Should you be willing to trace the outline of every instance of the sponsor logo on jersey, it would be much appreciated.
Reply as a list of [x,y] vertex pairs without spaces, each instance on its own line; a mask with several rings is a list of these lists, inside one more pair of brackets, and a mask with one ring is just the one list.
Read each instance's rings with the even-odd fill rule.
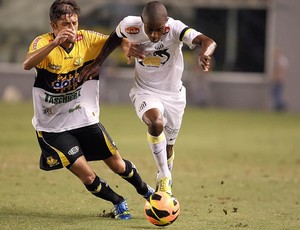
[[52,108],[43,107],[43,113],[46,115],[53,115]]
[[71,74],[65,75],[58,75],[56,80],[51,83],[51,85],[56,91],[60,91],[62,93],[66,91],[70,91],[75,89],[79,86],[78,79],[79,74],[77,73],[74,74],[74,75],[70,73]]
[[81,96],[80,93],[81,88],[80,88],[75,91],[71,93],[69,93],[62,95],[52,95],[45,92],[45,102],[52,104],[58,104],[67,103],[76,99]]
[[151,56],[149,57],[145,57],[142,62],[143,62],[143,65],[149,67],[159,67],[161,63],[160,60],[160,58],[159,57],[155,57]]
[[138,34],[140,31],[138,27],[127,27],[126,29],[125,27],[125,32],[129,34]]
[[69,113],[71,113],[75,111],[76,110],[81,109],[81,106],[79,105],[78,104],[75,108],[69,109]]
[[49,157],[47,157],[47,164],[50,166],[48,167],[53,167],[59,164],[59,161],[51,156]]
[[95,31],[89,30],[85,30],[89,33],[96,34],[99,36],[106,38],[108,38],[108,35],[105,35],[101,33]]
[[169,25],[168,27],[167,25],[165,28],[165,33],[163,34],[165,34],[169,33],[170,29]]
[[57,65],[49,63],[48,66],[50,69],[57,70],[59,70],[63,67],[61,65]]
[[168,51],[168,49],[163,49],[165,50],[158,50],[156,51],[152,54],[150,54],[142,60],[138,62],[141,64],[141,65],[149,67],[160,67],[160,66],[165,64],[169,59],[170,58],[170,54],[166,51]]
[[77,34],[76,38],[76,42],[81,41],[83,39],[83,35],[81,34]]
[[43,38],[39,37],[35,39],[33,45],[33,50],[37,50],[37,46],[38,42]]
[[75,146],[73,147],[68,151],[68,155],[74,155],[79,152],[79,146]]

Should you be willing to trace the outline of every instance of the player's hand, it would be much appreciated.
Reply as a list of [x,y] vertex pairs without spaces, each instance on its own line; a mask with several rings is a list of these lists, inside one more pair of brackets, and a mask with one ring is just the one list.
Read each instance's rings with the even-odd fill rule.
[[94,79],[93,78],[94,76],[98,76],[100,71],[100,66],[94,63],[92,63],[84,67],[81,71],[79,75],[79,82],[83,81],[84,82],[88,80]]
[[141,45],[139,45],[135,43],[130,43],[128,47],[127,48],[127,52],[125,49],[125,53],[127,58],[127,64],[130,64],[131,62],[131,57],[134,57],[139,59],[143,59],[145,56],[144,52],[143,51],[140,46]]
[[210,56],[204,55],[200,55],[198,58],[198,63],[201,68],[202,66],[202,68],[205,72],[209,71],[211,64],[210,62],[211,58]]
[[56,34],[56,36],[53,42],[56,46],[58,46],[65,42],[65,41],[69,40],[74,41],[76,36],[76,35],[73,30],[69,29],[64,29],[60,31],[54,30],[54,34]]

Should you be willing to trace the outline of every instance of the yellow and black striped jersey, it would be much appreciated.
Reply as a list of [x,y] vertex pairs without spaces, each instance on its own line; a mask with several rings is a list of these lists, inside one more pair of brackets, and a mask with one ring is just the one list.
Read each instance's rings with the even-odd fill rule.
[[[79,30],[77,34],[76,40],[72,48],[67,50],[60,46],[53,49],[44,60],[35,67],[36,71],[36,75],[33,90],[34,114],[33,121],[33,125],[37,131],[55,132],[59,132],[81,127],[99,122],[99,75],[91,80],[84,82],[79,82],[79,74],[83,67],[92,62],[97,56],[109,36],[93,31],[85,30]],[[46,33],[34,39],[29,48],[29,52],[33,52],[51,43],[54,39],[54,33]]]

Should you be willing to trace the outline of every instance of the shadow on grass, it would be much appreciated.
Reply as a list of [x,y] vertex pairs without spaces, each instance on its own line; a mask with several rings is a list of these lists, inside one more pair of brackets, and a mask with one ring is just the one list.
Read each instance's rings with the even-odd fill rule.
[[1,226],[5,228],[2,229],[12,229],[16,228],[21,229],[66,229],[102,229],[103,226],[106,229],[157,229],[157,227],[153,226],[146,222],[144,218],[138,217],[134,217],[130,220],[116,220],[110,217],[104,216],[101,214],[80,213],[75,210],[69,213],[55,212],[55,210],[47,210],[47,208],[44,210],[31,210],[21,207],[1,207],[0,212],[0,218]]
[[67,213],[55,212],[55,210],[47,210],[47,208],[44,209],[46,210],[30,210],[22,207],[18,207],[10,208],[4,207],[6,208],[1,208],[0,213],[0,218],[5,220],[7,222],[13,221],[14,222],[22,222],[24,223],[33,221],[37,223],[38,222],[42,223],[44,222],[46,223],[55,222],[56,225],[63,224],[70,222],[75,223],[73,222],[91,221],[91,219],[96,219],[97,217],[97,220],[105,219],[107,220],[108,218],[93,216],[90,215],[86,213]]

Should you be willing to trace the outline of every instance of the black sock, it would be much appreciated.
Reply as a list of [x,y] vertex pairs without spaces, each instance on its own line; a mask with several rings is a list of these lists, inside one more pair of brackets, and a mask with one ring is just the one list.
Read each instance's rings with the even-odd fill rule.
[[109,187],[108,183],[103,180],[101,180],[96,174],[96,177],[92,184],[88,185],[84,185],[87,189],[89,191],[94,195],[97,197],[101,198],[108,201],[111,201],[114,205],[119,203],[124,200],[124,198],[116,193]]
[[134,186],[139,194],[141,195],[145,195],[146,194],[148,190],[147,185],[145,182],[143,182],[136,168],[130,161],[123,159],[125,163],[125,170],[124,172],[119,174],[120,176]]

